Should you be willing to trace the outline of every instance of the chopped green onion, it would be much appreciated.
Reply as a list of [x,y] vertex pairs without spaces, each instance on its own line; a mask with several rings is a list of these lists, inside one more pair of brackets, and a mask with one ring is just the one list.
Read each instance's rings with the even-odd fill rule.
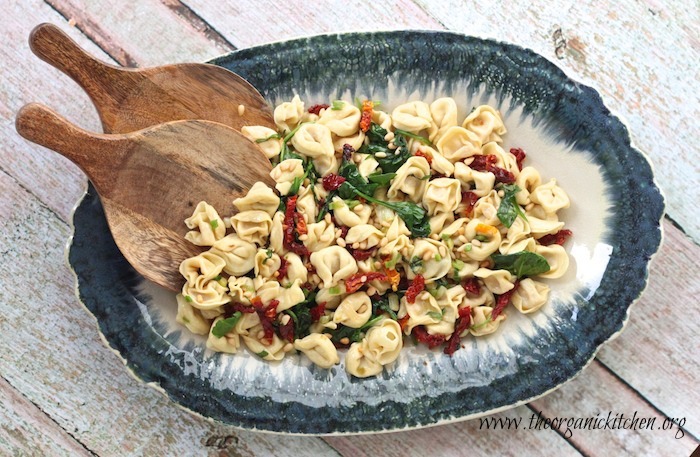
[[492,322],[492,319],[490,315],[485,321],[479,324],[473,325],[468,328],[475,330],[476,330],[481,328]]
[[184,296],[185,300],[185,301],[190,303],[194,301],[191,296],[187,295]]
[[341,291],[340,286],[334,286],[329,288],[329,294],[332,295],[337,295],[341,294]]
[[432,312],[428,312],[427,315],[433,319],[440,321],[443,317],[443,315],[441,312],[433,311]]
[[424,176],[420,179],[422,180],[426,180],[426,181],[430,179],[431,177],[431,175],[429,174]]
[[472,250],[472,245],[470,244],[466,244],[464,250],[468,252]]
[[182,319],[185,324],[189,324],[190,322],[190,320],[186,317],[183,316]]
[[454,260],[452,263],[452,267],[458,272],[465,266],[464,262],[460,260]]
[[485,235],[479,234],[475,236],[475,239],[481,242],[485,242],[489,241],[489,238]]
[[332,102],[331,110],[342,110],[343,106],[344,106],[345,102],[341,100],[336,100]]
[[345,204],[347,205],[349,209],[353,209],[358,205],[360,204],[360,201],[356,200],[344,200]]
[[273,250],[271,249],[266,249],[266,258],[268,259],[272,258],[273,252]]
[[272,139],[279,139],[282,137],[278,134],[276,133],[264,138],[260,138],[255,140],[256,143],[262,143]]
[[264,350],[257,353],[255,354],[261,358],[264,358],[268,356],[270,354],[266,351]]
[[402,258],[401,254],[399,252],[395,252],[392,258],[389,260],[385,262],[385,267],[389,269],[394,269],[396,265]]
[[434,260],[438,262],[442,260],[442,256],[439,254],[435,254]]
[[219,224],[218,221],[218,219],[213,219],[215,220],[210,221],[210,226],[211,224],[212,229],[217,229]]

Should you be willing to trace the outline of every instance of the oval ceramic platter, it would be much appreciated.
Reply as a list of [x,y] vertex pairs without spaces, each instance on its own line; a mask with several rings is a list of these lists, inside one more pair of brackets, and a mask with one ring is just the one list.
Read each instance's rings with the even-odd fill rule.
[[537,167],[545,180],[554,177],[569,195],[573,205],[559,214],[574,235],[565,245],[572,261],[564,278],[548,281],[552,290],[549,302],[536,314],[524,315],[511,311],[496,333],[482,338],[467,338],[453,356],[417,347],[406,347],[397,361],[377,377],[358,379],[347,376],[343,363],[327,371],[294,354],[272,365],[245,351],[233,356],[206,351],[204,338],[193,335],[176,323],[176,297],[146,282],[128,265],[113,242],[98,198],[91,188],[74,213],[75,232],[68,258],[76,273],[80,298],[97,320],[105,341],[119,353],[135,376],[166,393],[174,402],[207,418],[247,429],[304,434],[328,434],[389,431],[439,424],[480,416],[513,407],[546,394],[577,375],[592,359],[602,344],[623,330],[631,306],[645,288],[650,258],[660,246],[663,200],[646,157],[632,147],[626,127],[606,109],[595,90],[574,82],[545,58],[521,47],[449,33],[403,31],[320,36],[244,49],[213,61],[243,76],[264,94],[273,106],[298,94],[310,105],[340,98],[380,100],[385,111],[407,101],[455,97],[462,120],[473,107],[487,103],[500,109],[508,130],[502,146],[523,148],[528,154],[527,164]]

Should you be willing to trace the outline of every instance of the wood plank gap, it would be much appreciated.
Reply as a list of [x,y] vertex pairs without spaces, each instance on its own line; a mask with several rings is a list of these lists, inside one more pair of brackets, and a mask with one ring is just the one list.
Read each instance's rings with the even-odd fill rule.
[[233,51],[238,48],[232,43],[209,23],[187,5],[178,0],[161,0],[161,3],[199,32],[218,45]]
[[411,4],[412,3],[422,12],[436,22],[440,24],[440,25],[445,31],[449,31],[449,30],[446,24],[436,16],[431,13],[424,5],[423,2],[418,1],[414,0],[411,0]]
[[[561,431],[559,426],[555,428],[551,428],[559,435],[574,449],[578,452],[584,457],[592,457],[588,454],[571,440],[565,436],[565,432]],[[538,416],[545,417],[542,413],[542,411],[537,411],[535,407],[530,403],[524,405]]]
[[115,61],[121,65],[127,67],[139,67],[138,62],[127,52],[121,47],[117,45],[113,41],[109,34],[104,31],[100,25],[96,23],[91,19],[82,11],[67,0],[43,0],[46,4],[67,20],[69,24],[73,26],[79,30]]
[[691,241],[695,244],[699,246],[700,246],[700,240],[696,240],[688,234],[684,228],[672,217],[667,214],[664,214],[664,218],[667,220],[684,235]]
[[30,189],[20,182],[6,170],[0,165],[0,172],[6,175],[11,179],[22,189],[31,195],[36,199],[40,206],[46,209],[50,213],[62,224],[66,227],[70,227],[70,221],[65,220],[55,211],[51,207],[47,206],[45,202],[35,193]]
[[65,433],[76,443],[90,455],[96,457],[100,457],[96,453],[91,450],[75,436],[71,432],[64,428],[52,417],[47,413],[36,403],[29,398],[22,392],[15,387],[10,381],[1,374],[0,375],[0,380],[11,388],[15,393],[17,395],[33,406],[51,422],[57,426],[61,430]]
[[[641,393],[624,379],[621,377],[607,365],[596,357],[595,362],[597,363],[619,382],[645,403],[662,417],[666,418],[669,416]],[[692,438],[696,441],[700,441],[693,433],[685,428],[680,426],[676,423],[675,425],[682,430],[684,434]]]

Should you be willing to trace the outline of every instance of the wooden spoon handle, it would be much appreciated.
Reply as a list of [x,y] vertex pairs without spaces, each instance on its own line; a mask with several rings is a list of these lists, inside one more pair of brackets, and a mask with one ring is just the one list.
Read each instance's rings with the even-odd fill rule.
[[85,90],[98,107],[105,97],[113,93],[115,83],[125,71],[117,67],[106,64],[92,57],[58,27],[49,23],[43,23],[34,28],[30,35],[29,40],[30,47],[36,56],[68,75]]
[[[74,125],[47,107],[37,103],[32,103],[25,106],[18,112],[16,120],[16,130],[21,136],[30,141],[53,150],[73,161],[92,178],[102,170],[106,169],[107,162],[118,160],[117,155],[119,136],[95,134],[84,130]],[[107,150],[113,154],[97,153]],[[95,160],[98,155],[99,160]]]

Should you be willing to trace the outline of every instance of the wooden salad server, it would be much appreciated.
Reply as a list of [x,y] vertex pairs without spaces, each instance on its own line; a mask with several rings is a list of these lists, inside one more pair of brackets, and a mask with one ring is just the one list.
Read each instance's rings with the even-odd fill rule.
[[207,201],[222,215],[234,213],[232,202],[235,198],[244,196],[254,183],[261,181],[271,186],[276,183],[270,178],[271,165],[255,144],[233,129],[217,123],[199,120],[174,121],[127,134],[97,134],[80,129],[43,105],[29,103],[17,114],[16,127],[19,134],[30,141],[54,150],[77,164],[87,175],[94,185],[101,199],[114,240],[125,257],[142,276],[173,291],[180,291],[184,282],[178,271],[180,263],[185,259],[203,252],[204,248],[193,245],[183,237],[187,230],[183,220],[191,216],[198,201]]
[[[32,51],[40,58],[68,75],[86,91],[96,107],[105,133],[127,133],[165,122],[184,119],[200,119],[218,122],[238,130],[245,125],[275,126],[270,106],[258,91],[248,82],[233,72],[217,66],[208,64],[179,64],[143,69],[122,68],[106,64],[89,55],[55,25],[45,23],[39,25],[31,32],[29,41]],[[240,104],[244,107],[242,114],[238,113]]]

